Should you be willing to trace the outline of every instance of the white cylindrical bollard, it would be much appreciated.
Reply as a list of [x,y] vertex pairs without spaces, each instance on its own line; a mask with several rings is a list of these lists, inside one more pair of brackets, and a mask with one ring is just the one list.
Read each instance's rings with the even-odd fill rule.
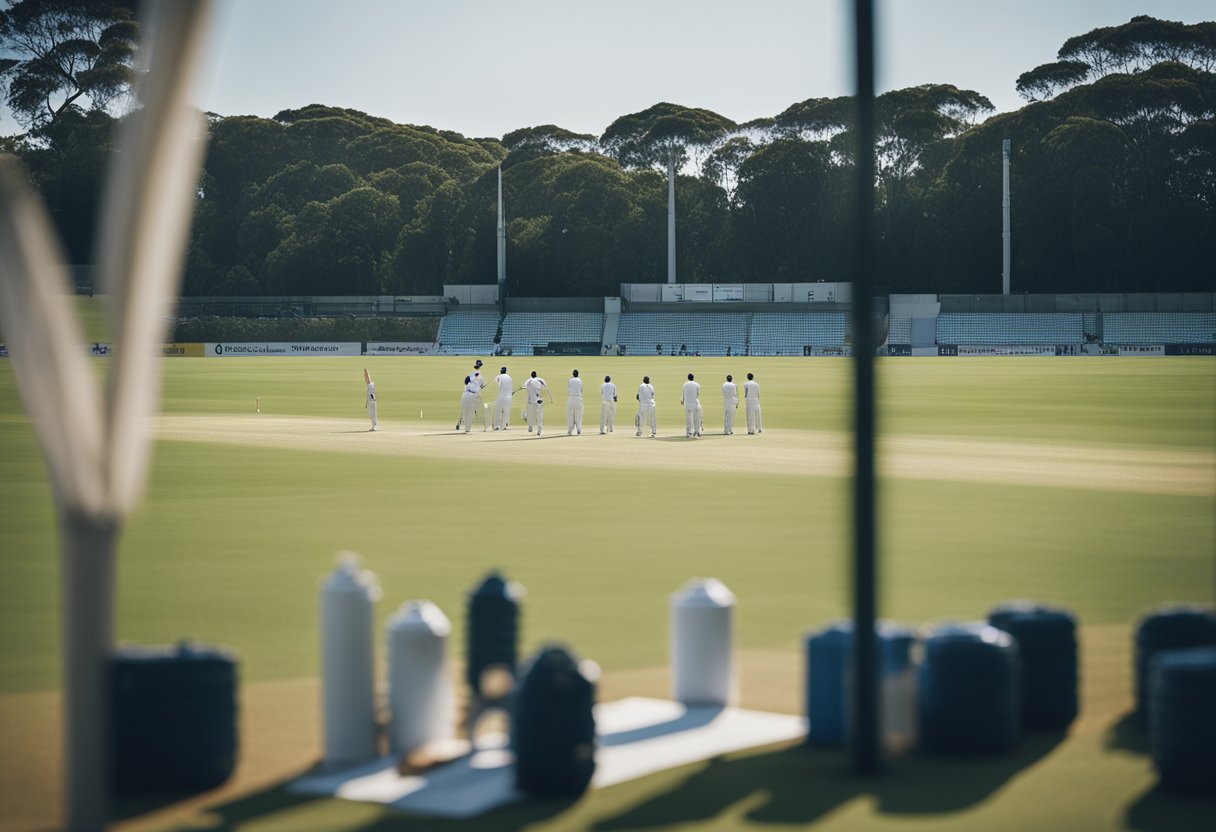
[[358,555],[342,552],[338,568],[322,583],[320,594],[321,666],[323,710],[324,759],[326,766],[333,767],[365,761],[377,757],[377,730],[375,717],[373,607],[380,594],[379,582],[371,571],[360,569]]
[[450,621],[438,607],[429,601],[409,601],[387,622],[386,631],[389,670],[390,748],[394,754],[404,754],[432,740],[448,740],[454,737],[455,701],[447,650],[447,639],[451,629]]
[[671,597],[670,608],[671,617],[670,656],[674,699],[685,705],[733,705],[738,698],[738,687],[732,657],[732,621],[735,598],[728,588],[718,580],[697,578],[690,581]]

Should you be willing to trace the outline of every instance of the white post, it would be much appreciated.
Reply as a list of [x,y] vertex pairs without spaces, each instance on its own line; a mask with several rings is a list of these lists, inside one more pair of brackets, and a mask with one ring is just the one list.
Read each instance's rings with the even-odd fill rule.
[[64,718],[66,739],[66,758],[63,763],[67,789],[67,828],[73,832],[90,832],[103,829],[109,819],[111,758],[111,691],[109,664],[113,642],[115,549],[119,523],[115,520],[100,520],[68,510],[60,510],[60,561],[63,628],[61,635],[64,653]]
[[1003,212],[1003,231],[1002,236],[1003,242],[1002,295],[1010,295],[1011,263],[1010,183],[1009,170],[1011,141],[1005,138],[1002,143],[1003,194],[1002,204]]
[[502,295],[505,282],[506,262],[506,248],[505,215],[502,188],[502,170],[499,166],[497,181],[497,200],[498,204],[497,223],[497,279],[499,287],[500,296]]
[[668,158],[668,269],[667,284],[676,284],[676,253],[675,220],[675,147],[669,149]]

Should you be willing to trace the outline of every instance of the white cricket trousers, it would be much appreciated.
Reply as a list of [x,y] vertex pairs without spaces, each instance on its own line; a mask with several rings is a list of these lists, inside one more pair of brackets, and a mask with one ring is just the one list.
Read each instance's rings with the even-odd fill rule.
[[729,435],[733,434],[733,420],[738,403],[725,403],[723,413],[724,434]]
[[637,435],[640,436],[648,425],[652,436],[657,435],[657,407],[653,404],[641,405],[638,414],[638,424]]
[[474,416],[479,405],[479,399],[477,395],[466,390],[462,395],[460,404],[461,408],[461,422],[465,433],[469,433],[473,422]]
[[749,398],[745,400],[746,402],[746,417],[748,434],[752,434],[762,430],[761,411],[760,403],[758,399]]
[[576,431],[581,434],[581,430],[584,408],[584,403],[581,397],[568,398],[567,412],[568,434],[574,433]]
[[603,401],[601,407],[600,433],[613,432],[615,416],[616,403],[612,401]]
[[539,401],[534,403],[529,404],[529,415],[530,425],[535,431],[539,435],[543,426],[543,401]]
[[495,401],[492,420],[494,430],[505,429],[509,426],[511,399],[498,397]]
[[370,400],[367,404],[368,413],[371,425],[371,429],[375,429],[377,425],[377,402],[374,400]]
[[685,405],[686,419],[686,434],[691,435],[700,435],[703,418],[703,412],[699,401],[695,401],[691,406]]

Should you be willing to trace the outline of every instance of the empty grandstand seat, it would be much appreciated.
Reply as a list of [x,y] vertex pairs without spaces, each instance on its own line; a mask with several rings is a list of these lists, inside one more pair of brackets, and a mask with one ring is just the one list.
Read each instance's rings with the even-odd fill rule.
[[531,354],[534,347],[554,342],[601,342],[604,325],[603,313],[577,312],[509,312],[503,320],[501,345],[504,350],[509,349],[514,353]]
[[497,332],[499,317],[496,311],[452,311],[443,317],[438,337],[440,354],[452,355],[469,354],[487,355],[494,351],[494,339]]
[[669,355],[683,344],[689,353],[720,356],[726,354],[729,347],[731,354],[743,354],[746,348],[750,316],[746,313],[715,313],[663,312],[659,313],[623,313],[620,318],[616,340],[632,355],[653,355],[658,344],[662,344],[662,352]]
[[1158,313],[1107,313],[1103,315],[1103,339],[1107,344],[1122,345],[1159,345],[1181,343],[1216,343],[1216,313]]
[[1083,343],[1083,314],[1075,313],[943,313],[938,316],[936,337],[939,344],[969,345],[1062,345]]
[[847,313],[841,312],[765,312],[753,314],[749,336],[750,355],[804,355],[806,347],[817,348],[842,348],[849,340],[850,326]]

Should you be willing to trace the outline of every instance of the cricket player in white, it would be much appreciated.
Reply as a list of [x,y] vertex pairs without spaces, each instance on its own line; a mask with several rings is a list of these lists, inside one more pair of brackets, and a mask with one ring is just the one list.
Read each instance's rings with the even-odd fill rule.
[[536,435],[540,437],[543,426],[543,404],[542,389],[552,400],[552,395],[544,380],[538,377],[535,371],[532,371],[531,376],[525,384],[529,392],[529,412],[530,432],[534,425]]
[[699,437],[701,433],[701,409],[699,399],[699,385],[694,379],[694,374],[688,373],[688,380],[683,384],[681,401],[685,409],[686,419],[686,437]]
[[[470,375],[466,378],[464,383],[467,385],[469,381],[473,381],[477,383],[479,392],[487,385],[480,372],[480,368],[484,365],[480,358],[475,361],[473,370]],[[459,417],[455,427],[457,431],[461,430],[463,418]],[[470,426],[466,425],[466,433]]]
[[476,380],[469,376],[465,378],[466,384],[460,400],[461,418],[465,434],[469,433],[477,410],[484,409],[480,398],[481,386]]
[[581,427],[584,409],[583,395],[583,383],[579,376],[579,372],[576,368],[572,373],[572,377],[568,381],[568,398],[567,411],[568,435],[574,434],[581,435]]
[[644,376],[642,384],[638,387],[637,399],[639,403],[639,408],[637,416],[637,436],[642,436],[644,426],[649,425],[652,439],[657,433],[657,425],[655,392],[648,376]]
[[743,384],[746,419],[747,421],[748,434],[761,433],[762,429],[760,398],[760,386],[754,379],[753,375],[750,371],[747,375],[748,381]]
[[617,395],[617,389],[610,376],[605,376],[601,391],[602,402],[601,407],[600,434],[605,434],[605,427],[608,433],[613,432]]
[[364,376],[366,384],[365,405],[367,409],[371,424],[370,431],[375,431],[377,424],[377,407],[374,382],[370,378],[368,371],[364,368]]
[[512,387],[513,383],[511,376],[507,374],[507,367],[502,367],[499,374],[496,378],[497,391],[492,420],[494,430],[508,430],[513,391]]
[[733,382],[733,377],[728,374],[722,388],[723,404],[723,413],[724,435],[733,435],[733,419],[739,403],[737,386]]

